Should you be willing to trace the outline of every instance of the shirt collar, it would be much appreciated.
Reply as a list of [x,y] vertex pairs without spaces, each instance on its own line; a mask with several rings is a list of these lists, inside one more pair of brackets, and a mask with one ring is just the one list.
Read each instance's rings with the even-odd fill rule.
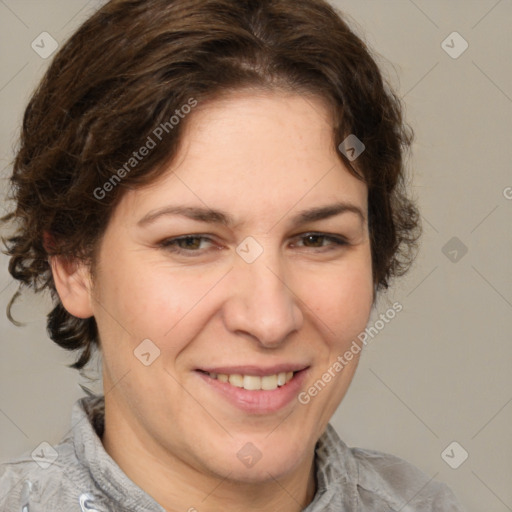
[[[147,512],[166,512],[151,497],[130,480],[116,463],[107,453],[103,447],[101,440],[104,428],[104,396],[89,396],[81,399],[75,404],[72,415],[73,435],[76,454],[81,464],[86,467],[95,483],[109,499],[129,510],[139,510]],[[333,427],[329,423],[317,443],[315,449],[315,457],[317,489],[314,499],[302,512],[343,512],[357,509],[357,465],[350,450],[340,438]]]
[[146,493],[128,478],[112,458],[108,455],[103,446],[100,437],[103,433],[104,421],[104,396],[91,396],[80,399],[73,408],[72,419],[75,452],[81,464],[85,466],[98,488],[105,494],[110,501],[124,509],[148,512],[165,512],[165,510]]

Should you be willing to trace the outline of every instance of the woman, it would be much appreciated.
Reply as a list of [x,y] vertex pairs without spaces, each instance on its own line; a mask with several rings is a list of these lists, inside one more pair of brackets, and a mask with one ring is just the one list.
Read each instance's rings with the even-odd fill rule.
[[59,346],[78,352],[75,368],[83,369],[96,349],[101,350],[104,396],[88,396],[74,406],[72,434],[56,447],[49,446],[3,466],[1,481],[2,510],[262,511],[461,510],[450,490],[399,458],[369,450],[347,448],[328,423],[353,378],[361,349],[360,341],[378,292],[409,267],[419,230],[417,210],[404,191],[403,154],[412,139],[402,120],[400,103],[384,83],[370,52],[332,8],[322,0],[112,0],[91,17],[60,50],[28,106],[12,178],[15,211],[4,219],[17,221],[18,232],[7,241],[11,274],[23,284],[51,291],[56,305],[48,318],[48,333]]

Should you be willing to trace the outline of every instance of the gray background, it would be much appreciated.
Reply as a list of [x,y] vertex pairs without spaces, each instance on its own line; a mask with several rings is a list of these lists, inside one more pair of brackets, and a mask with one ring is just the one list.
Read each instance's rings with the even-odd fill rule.
[[[414,172],[414,192],[422,209],[424,232],[420,254],[412,271],[380,300],[370,326],[397,299],[405,308],[369,342],[352,386],[332,422],[348,445],[383,450],[407,459],[433,477],[449,484],[469,511],[512,512],[512,371],[512,320],[511,224],[512,202],[512,35],[512,0],[339,0],[332,2],[352,19],[356,30],[380,54],[379,61],[407,106],[407,117],[417,133],[410,165]],[[72,403],[83,394],[77,383],[88,383],[66,366],[73,358],[59,349],[45,336],[45,318],[50,301],[27,292],[13,313],[28,324],[20,328],[13,326],[2,313],[0,320],[0,458],[5,459],[35,448],[42,440],[55,444],[68,429]],[[97,0],[0,0],[0,110],[0,177],[3,197],[23,110],[31,92],[48,64],[30,45],[45,30],[61,44],[101,2]],[[17,287],[7,272],[8,257],[0,256],[0,308],[2,312]],[[455,30],[470,44],[456,60],[446,53],[441,43]],[[447,452],[452,466],[461,461],[462,448],[470,454],[467,460],[453,470],[440,455],[455,440],[461,446]],[[462,48],[460,40],[448,38],[447,43],[455,53]]]

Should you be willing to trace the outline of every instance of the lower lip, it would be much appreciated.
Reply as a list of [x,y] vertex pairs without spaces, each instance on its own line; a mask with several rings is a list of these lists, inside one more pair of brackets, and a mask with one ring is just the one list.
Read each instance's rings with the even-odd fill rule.
[[274,390],[258,390],[252,391],[237,387],[210,377],[209,375],[199,371],[196,372],[203,380],[207,385],[220,394],[232,404],[238,408],[248,413],[257,414],[267,414],[275,412],[283,408],[297,397],[306,377],[307,369],[295,373],[293,378],[284,385]]

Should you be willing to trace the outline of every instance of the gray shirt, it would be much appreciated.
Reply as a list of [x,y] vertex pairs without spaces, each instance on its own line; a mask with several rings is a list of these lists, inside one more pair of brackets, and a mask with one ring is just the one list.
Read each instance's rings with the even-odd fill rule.
[[[73,408],[72,429],[60,444],[54,447],[44,443],[32,453],[0,466],[0,512],[165,512],[163,508],[128,478],[103,448],[101,438],[103,432],[104,402],[102,397],[86,397],[78,401]],[[462,512],[463,510],[448,487],[433,480],[414,466],[394,456],[371,450],[347,447],[340,439],[332,426],[328,425],[326,430],[317,443],[315,453],[317,475],[317,491],[313,500],[302,512]],[[190,512],[195,510],[192,502]],[[199,503],[195,508],[201,512]]]

